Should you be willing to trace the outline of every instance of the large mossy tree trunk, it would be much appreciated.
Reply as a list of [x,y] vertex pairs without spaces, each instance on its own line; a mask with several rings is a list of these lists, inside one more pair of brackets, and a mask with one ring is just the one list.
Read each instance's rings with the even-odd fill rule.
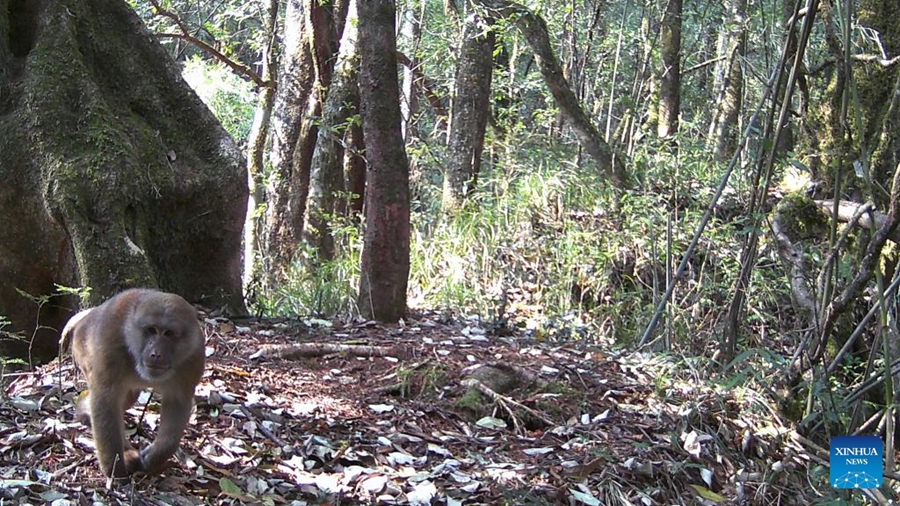
[[368,166],[366,196],[366,225],[361,262],[360,290],[358,302],[360,311],[365,317],[394,323],[404,316],[406,309],[408,279],[410,264],[410,225],[409,170],[401,129],[395,31],[395,0],[358,0],[358,41],[361,64],[359,80],[362,120]]
[[[37,296],[53,293],[55,283],[92,288],[88,303],[92,305],[128,286],[153,286],[181,294],[189,300],[238,313],[245,312],[241,288],[241,232],[247,201],[247,177],[238,148],[216,119],[183,80],[177,67],[123,0],[0,0],[0,182],[0,280],[0,312],[13,322],[12,330],[29,332],[38,324],[59,329],[72,308],[64,308],[38,321],[34,303],[22,303],[17,288]],[[56,332],[42,330],[36,336],[34,355],[44,359],[56,351]],[[6,345],[0,351],[13,354],[22,350]]]

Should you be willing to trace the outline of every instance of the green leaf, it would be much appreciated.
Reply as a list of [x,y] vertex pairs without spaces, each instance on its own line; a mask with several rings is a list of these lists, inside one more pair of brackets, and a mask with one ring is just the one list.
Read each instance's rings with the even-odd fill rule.
[[705,499],[718,503],[724,502],[725,498],[721,495],[714,492],[702,486],[692,484],[688,485],[695,490],[699,495]]
[[222,491],[226,494],[232,496],[242,496],[243,492],[237,485],[226,477],[222,477],[219,481],[219,485]]

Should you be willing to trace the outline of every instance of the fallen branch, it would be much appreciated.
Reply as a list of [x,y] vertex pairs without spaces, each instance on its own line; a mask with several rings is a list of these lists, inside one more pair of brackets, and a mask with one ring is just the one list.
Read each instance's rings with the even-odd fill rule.
[[278,437],[262,423],[258,422],[255,415],[243,403],[239,407],[241,411],[247,418],[255,423],[257,429],[265,436],[277,445],[281,447],[286,446],[286,443]]
[[400,350],[394,347],[388,347],[364,345],[351,345],[332,343],[299,343],[301,344],[267,345],[263,346],[248,358],[252,359],[269,358],[274,357],[288,359],[303,357],[312,357],[338,353],[362,357],[375,357],[396,356]]
[[[858,213],[858,210],[866,204],[843,200],[838,202],[837,220],[842,223],[853,222],[854,218]],[[870,230],[876,230],[882,228],[887,219],[887,215],[877,211],[870,213],[863,213],[856,222],[859,225]],[[834,208],[834,200],[816,200],[814,202],[817,207],[830,217],[834,218],[832,215]],[[895,243],[900,243],[900,229],[894,229],[888,235],[888,239]],[[874,226],[871,216],[874,215]]]
[[802,251],[794,245],[794,241],[787,232],[789,228],[782,222],[787,218],[783,204],[776,209],[771,225],[777,247],[777,251],[787,269],[791,290],[791,295],[798,307],[798,312],[803,315],[804,325],[811,325],[815,324],[816,302],[814,297],[810,292],[809,287],[810,283]]
[[[542,421],[550,427],[555,423],[543,414],[536,411],[509,397],[499,394],[480,381],[472,378],[461,381],[462,385],[469,388],[474,388],[481,393],[500,404],[507,403],[517,407],[523,410],[532,416]],[[513,422],[518,425],[514,417]],[[508,409],[507,405],[502,407]]]

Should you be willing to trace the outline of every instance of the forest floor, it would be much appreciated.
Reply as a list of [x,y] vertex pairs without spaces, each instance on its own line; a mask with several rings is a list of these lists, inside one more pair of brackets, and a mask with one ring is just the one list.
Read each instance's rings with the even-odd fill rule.
[[[741,386],[739,380],[711,382],[705,366],[663,355],[614,355],[599,345],[537,341],[509,332],[494,336],[475,319],[419,312],[400,326],[360,322],[347,325],[324,321],[235,323],[221,318],[206,318],[208,369],[196,393],[197,409],[172,466],[161,475],[110,485],[95,462],[89,429],[73,421],[73,400],[85,384],[68,357],[34,372],[8,376],[0,408],[0,497],[17,503],[78,504],[382,504],[804,504],[833,492],[821,478],[824,490],[812,490],[818,462],[827,461],[827,450],[815,450],[783,424],[769,400]],[[132,441],[143,448],[155,432],[159,406],[153,401],[130,410],[128,428],[140,427]]]

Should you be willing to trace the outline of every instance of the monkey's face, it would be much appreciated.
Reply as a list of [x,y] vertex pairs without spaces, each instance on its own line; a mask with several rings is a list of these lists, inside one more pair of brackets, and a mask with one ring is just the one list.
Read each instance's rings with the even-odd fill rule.
[[136,364],[136,371],[141,378],[153,384],[158,384],[166,381],[176,373],[180,363],[194,355],[198,344],[203,342],[198,338],[199,326],[186,327],[179,322],[193,322],[182,318],[176,318],[164,311],[145,313],[143,317],[137,319],[135,327],[128,337],[129,341],[128,346]]

